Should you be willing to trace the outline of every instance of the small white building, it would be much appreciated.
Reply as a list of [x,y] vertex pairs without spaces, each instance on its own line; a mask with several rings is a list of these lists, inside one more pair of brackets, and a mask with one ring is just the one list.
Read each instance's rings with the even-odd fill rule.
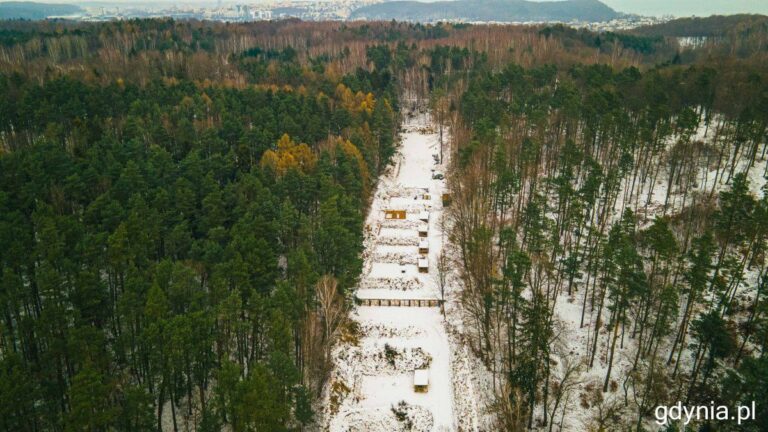
[[422,239],[424,240],[420,240],[418,247],[418,252],[421,254],[428,254],[429,252],[429,241],[426,239]]
[[424,211],[420,212],[418,217],[420,221],[427,222],[429,221],[430,213],[427,211]]
[[424,224],[425,225],[421,225],[418,229],[418,234],[420,238],[424,238],[428,237],[428,225]]
[[420,273],[428,273],[429,271],[429,265],[428,260],[425,256],[424,258],[420,258],[418,261],[418,269]]
[[424,393],[428,392],[429,382],[429,369],[416,369],[414,372],[414,392]]

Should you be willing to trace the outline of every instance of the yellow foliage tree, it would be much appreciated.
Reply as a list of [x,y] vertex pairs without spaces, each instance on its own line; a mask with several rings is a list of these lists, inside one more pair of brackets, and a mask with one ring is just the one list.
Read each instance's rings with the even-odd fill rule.
[[266,150],[263,154],[260,163],[261,169],[268,169],[273,172],[277,173],[277,168],[279,161],[279,157],[275,151],[271,150]]
[[375,107],[375,100],[374,95],[370,92],[364,95],[358,91],[358,95],[362,100],[360,104],[360,110],[365,111],[370,115]]
[[343,106],[347,109],[351,110],[355,107],[354,99],[354,95],[350,89],[346,87],[343,83],[338,83],[336,90],[336,98],[340,100]]
[[342,151],[347,156],[353,159],[357,162],[358,169],[362,183],[364,199],[367,199],[369,191],[369,170],[366,162],[360,150],[350,141],[339,137],[336,141],[336,147]]
[[364,93],[360,91],[354,93],[347,87],[341,83],[337,85],[336,92],[336,96],[341,102],[345,109],[351,112],[365,112],[370,115],[375,107],[376,101],[373,93]]
[[279,159],[277,163],[277,168],[276,172],[281,176],[285,174],[288,170],[292,168],[296,168],[298,165],[295,159],[292,154],[286,152],[279,155]]
[[271,150],[267,150],[263,155],[260,163],[263,168],[270,168],[279,176],[283,175],[292,168],[297,169],[305,173],[311,171],[314,167],[316,163],[316,157],[308,145],[303,143],[297,144],[292,140],[288,134],[284,134],[278,141],[276,151]]

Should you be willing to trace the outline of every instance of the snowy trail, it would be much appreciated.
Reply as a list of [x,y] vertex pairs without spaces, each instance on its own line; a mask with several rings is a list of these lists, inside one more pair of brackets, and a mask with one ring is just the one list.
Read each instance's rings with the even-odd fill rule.
[[[350,389],[333,393],[327,428],[332,431],[382,431],[405,430],[441,432],[458,430],[454,404],[454,352],[439,305],[440,299],[436,265],[442,247],[443,235],[441,231],[443,180],[433,178],[433,174],[443,172],[434,155],[439,154],[439,136],[430,126],[428,115],[420,115],[405,121],[401,146],[393,167],[380,180],[366,224],[364,268],[355,298],[368,302],[355,307],[350,317],[361,327],[360,338],[356,343],[343,344],[334,350],[334,368],[330,387]],[[414,369],[429,369],[429,385],[427,392],[416,392],[414,386]],[[405,219],[386,218],[387,210],[406,211]],[[420,306],[383,306],[379,304],[400,304],[419,300]],[[429,271],[425,274],[417,265],[427,258]],[[428,237],[418,237],[426,228]],[[429,212],[428,222],[424,221],[425,212]],[[428,240],[428,250],[424,248],[424,240]]]

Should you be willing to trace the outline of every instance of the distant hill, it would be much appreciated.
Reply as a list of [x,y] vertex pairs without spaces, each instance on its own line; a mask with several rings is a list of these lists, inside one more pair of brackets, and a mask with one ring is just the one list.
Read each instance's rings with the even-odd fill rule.
[[646,36],[689,37],[719,37],[735,32],[744,34],[753,33],[760,31],[765,34],[768,29],[768,16],[762,15],[738,14],[736,15],[723,16],[715,15],[704,18],[682,18],[673,20],[660,24],[640,27],[631,31],[631,33]]
[[441,1],[426,3],[415,1],[391,1],[362,7],[352,12],[350,19],[418,21],[430,22],[444,20],[515,22],[540,21],[570,21],[575,20],[595,22],[611,20],[622,15],[598,0],[568,0],[548,2],[538,2],[522,0],[460,0],[458,1]]
[[44,19],[51,16],[57,16],[74,14],[83,11],[80,7],[74,5],[58,4],[50,4],[30,2],[0,2],[0,19],[22,19],[37,20]]

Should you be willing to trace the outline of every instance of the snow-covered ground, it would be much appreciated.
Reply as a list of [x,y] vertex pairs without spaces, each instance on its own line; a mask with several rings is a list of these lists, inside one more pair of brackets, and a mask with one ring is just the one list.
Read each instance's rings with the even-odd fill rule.
[[[604,309],[602,317],[598,317],[596,311],[587,303],[583,327],[580,327],[585,291],[583,286],[570,296],[564,292],[558,297],[555,307],[555,317],[563,346],[564,355],[575,361],[587,361],[594,336],[595,321],[599,319],[604,322],[608,318]],[[632,208],[639,217],[638,226],[644,228],[650,225],[654,217],[663,215],[669,174],[665,166],[654,183],[648,182],[638,187],[639,207],[634,206],[634,200],[624,201],[620,193],[611,217],[612,222],[619,219],[625,206]],[[611,380],[617,383],[619,388],[602,395],[605,406],[624,399],[622,386],[627,377],[637,350],[636,339],[622,337],[621,343],[616,349]],[[608,367],[608,338],[605,334],[608,330],[603,324],[600,328],[596,359],[593,368],[585,368],[576,379],[581,383],[576,386],[578,395],[582,399],[590,393],[589,389],[602,387]],[[714,190],[714,196],[730,187],[727,174],[722,172],[718,176],[712,161],[712,166],[701,165],[696,174],[697,183],[688,192],[686,205],[690,205],[692,192],[705,193]],[[587,430],[598,408],[580,405],[579,400],[573,397],[567,411],[562,430],[567,431]],[[737,163],[736,173],[745,172],[750,182],[749,189],[756,198],[762,197],[762,190],[768,181],[766,177],[768,160],[758,157],[753,166],[749,167],[746,159]],[[685,189],[675,185],[670,194],[668,214],[673,214],[681,210]],[[701,124],[691,140],[711,144],[714,139],[713,129]],[[756,286],[757,269],[747,270],[739,292],[748,292]],[[690,366],[690,354],[686,348],[681,359],[685,372]],[[645,425],[651,430],[656,430],[657,426],[651,420]],[[624,178],[621,189],[626,188],[632,178]],[[644,210],[645,197],[650,194],[651,199]],[[630,409],[626,409],[627,417],[637,415]],[[575,280],[581,286],[584,282],[583,275]],[[663,349],[668,349],[672,340],[668,340]],[[674,142],[677,137],[672,137],[669,142]]]
[[[477,410],[472,371],[468,353],[440,307],[355,306],[349,317],[356,323],[357,334],[335,347],[332,353],[334,366],[326,391],[325,428],[331,431],[393,431],[402,430],[425,431],[477,430]],[[367,220],[363,272],[356,294],[358,298],[397,300],[426,299],[441,300],[436,264],[445,239],[441,228],[444,181],[432,177],[448,164],[438,164],[433,155],[439,154],[439,136],[431,126],[428,114],[409,117],[404,123],[400,150],[388,172],[380,179]],[[414,391],[414,370],[423,368],[430,370],[428,392]],[[428,226],[428,255],[419,254],[419,229]],[[386,219],[385,210],[406,210],[406,219]],[[429,273],[419,272],[418,261],[426,257],[429,263]],[[421,220],[424,211],[430,212],[428,223]],[[454,297],[458,291],[455,287],[446,293]],[[445,298],[453,305],[458,304],[455,298]]]

